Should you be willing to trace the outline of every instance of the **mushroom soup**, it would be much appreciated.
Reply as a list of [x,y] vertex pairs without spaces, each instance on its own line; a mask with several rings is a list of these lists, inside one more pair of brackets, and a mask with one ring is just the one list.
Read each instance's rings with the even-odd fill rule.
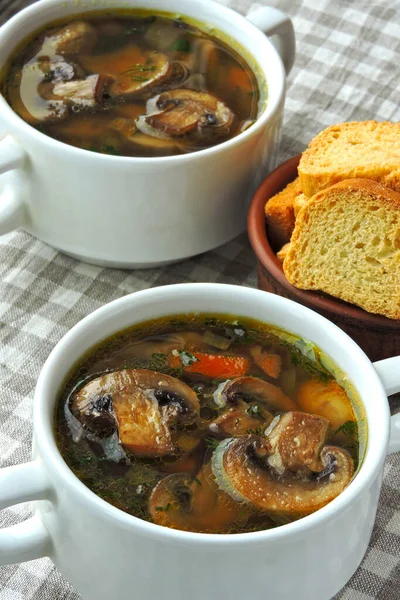
[[1,90],[10,105],[19,116],[38,130],[64,143],[100,153],[128,156],[161,156],[189,153],[216,145],[237,135],[252,125],[257,118],[262,101],[256,77],[244,58],[209,26],[196,26],[186,19],[150,14],[108,12],[104,14],[91,13],[50,25],[38,32],[15,52],[3,74]]
[[93,348],[71,372],[60,394],[55,421],[57,444],[66,462],[79,479],[96,494],[118,508],[142,519],[164,526],[188,531],[225,534],[264,530],[290,522],[312,513],[334,499],[349,484],[361,463],[366,443],[366,428],[362,405],[350,385],[342,386],[346,379],[331,361],[312,344],[271,326],[249,319],[222,315],[192,314],[152,320],[119,333]]

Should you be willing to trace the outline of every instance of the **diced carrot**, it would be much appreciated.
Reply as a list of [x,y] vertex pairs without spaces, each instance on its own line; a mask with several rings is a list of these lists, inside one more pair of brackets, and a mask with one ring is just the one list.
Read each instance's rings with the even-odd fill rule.
[[248,75],[244,69],[236,67],[232,67],[229,69],[228,80],[229,85],[233,87],[237,87],[241,88],[245,92],[250,92],[252,89],[252,85]]
[[240,356],[215,355],[199,352],[193,352],[192,354],[196,360],[191,364],[184,366],[180,356],[172,356],[170,360],[171,367],[176,368],[183,367],[185,372],[198,373],[211,378],[220,379],[224,379],[244,376],[248,371],[249,365],[249,361],[246,357]]
[[250,352],[257,366],[261,369],[269,376],[275,379],[279,377],[281,370],[281,359],[280,355],[272,353],[267,352],[262,350],[261,346],[255,346],[250,349]]

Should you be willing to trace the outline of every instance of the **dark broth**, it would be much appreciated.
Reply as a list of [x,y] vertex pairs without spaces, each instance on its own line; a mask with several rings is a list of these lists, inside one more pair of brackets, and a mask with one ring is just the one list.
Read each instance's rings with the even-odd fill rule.
[[18,48],[2,76],[1,91],[17,114],[38,130],[62,142],[95,152],[127,156],[159,156],[183,154],[213,146],[233,137],[252,125],[258,116],[260,95],[256,77],[243,57],[223,41],[185,20],[163,16],[111,13],[104,15],[91,13],[48,25]]
[[[250,319],[237,319],[224,315],[183,315],[150,321],[121,332],[89,351],[70,374],[60,394],[55,421],[56,438],[59,449],[66,462],[79,479],[96,494],[118,508],[142,519],[175,528],[210,533],[234,533],[264,530],[299,518],[319,508],[316,504],[308,510],[267,510],[239,497],[215,478],[215,458],[227,439],[246,446],[246,462],[267,475],[272,486],[286,482],[289,491],[295,487],[324,489],[327,479],[341,476],[331,455],[326,468],[291,467],[283,473],[253,452],[262,449],[272,418],[277,425],[269,428],[273,433],[282,418],[311,412],[319,425],[322,416],[330,419],[322,446],[345,448],[356,472],[364,451],[366,440],[365,424],[361,407],[354,392],[352,402],[336,381],[329,362],[313,345],[267,325]],[[114,391],[106,390],[105,377],[117,377],[125,368],[150,378],[156,385],[146,385],[145,406],[157,407],[157,411],[182,409],[182,390],[178,386],[186,384],[199,403],[198,412],[193,419],[187,420],[187,406],[180,414],[183,420],[169,420],[172,448],[165,455],[149,456],[148,448],[133,440],[139,451],[132,450],[132,440],[123,442],[123,417],[116,407],[128,407],[131,415],[135,401],[125,385],[116,385]],[[101,393],[92,398],[88,411],[78,412],[76,400],[95,380],[100,381]],[[160,385],[163,377],[160,373],[179,379],[173,391],[149,389]],[[224,407],[217,392],[229,384],[232,389]],[[264,382],[271,386],[266,404],[258,388]],[[155,419],[138,414],[145,428]],[[295,432],[298,445],[304,444],[304,433]],[[165,419],[176,413],[164,412]],[[117,413],[119,430],[114,428]]]

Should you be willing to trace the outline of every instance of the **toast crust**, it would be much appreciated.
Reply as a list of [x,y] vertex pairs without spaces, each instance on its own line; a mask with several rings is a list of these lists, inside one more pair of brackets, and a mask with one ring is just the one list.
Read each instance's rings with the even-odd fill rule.
[[318,290],[359,306],[369,312],[383,315],[393,319],[400,319],[400,194],[375,181],[363,179],[352,179],[343,181],[315,194],[298,214],[290,245],[283,263],[283,269],[286,277],[291,284],[300,289]]
[[283,190],[268,200],[265,206],[265,214],[269,237],[271,242],[274,247],[279,248],[289,241],[295,224],[294,204],[294,200],[297,195],[301,193],[299,178],[296,178],[293,182],[289,183]]
[[370,121],[350,122],[330,126],[317,135],[310,143],[307,149],[302,155],[298,169],[301,189],[308,198],[316,193],[340,181],[356,177],[370,179],[384,184],[394,190],[400,192],[400,123]]

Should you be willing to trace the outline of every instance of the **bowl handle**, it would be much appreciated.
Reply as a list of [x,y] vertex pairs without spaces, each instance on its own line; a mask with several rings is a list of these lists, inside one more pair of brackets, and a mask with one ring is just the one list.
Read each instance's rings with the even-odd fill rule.
[[[21,523],[0,530],[0,565],[19,563],[50,555],[51,541],[49,534],[37,514]],[[49,499],[52,490],[41,464],[38,460],[25,464],[7,467],[0,470],[0,509],[31,500],[38,500]]]
[[[373,365],[381,380],[387,394],[389,396],[400,391],[400,356],[394,357],[375,362]],[[391,428],[388,452],[389,454],[400,451],[400,413],[398,413],[391,417]]]
[[[6,234],[23,225],[24,221],[24,205],[23,201],[24,191],[24,186],[22,177],[22,173],[17,171],[16,176],[12,183],[6,182],[0,194],[0,235]],[[24,165],[26,158],[25,153],[12,136],[6,135],[0,142],[0,175],[13,170],[18,170]]]
[[286,75],[289,75],[295,59],[295,47],[296,49],[294,28],[291,19],[284,13],[276,8],[264,6],[255,10],[246,15],[247,19],[268,36],[272,38],[271,42],[274,46],[279,54],[286,70]]

